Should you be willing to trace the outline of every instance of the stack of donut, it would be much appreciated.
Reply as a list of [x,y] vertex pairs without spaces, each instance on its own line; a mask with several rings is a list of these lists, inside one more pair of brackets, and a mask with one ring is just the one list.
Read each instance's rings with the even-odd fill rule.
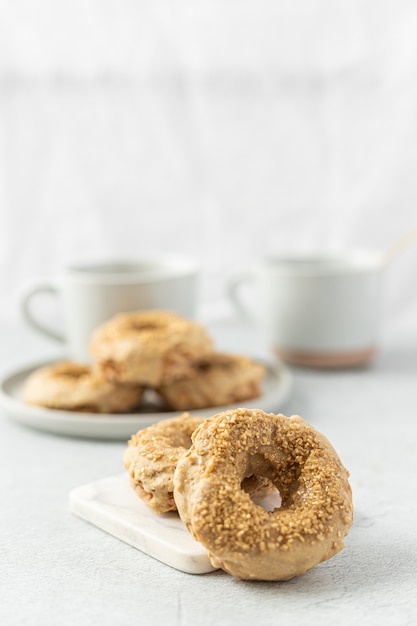
[[203,326],[170,312],[154,310],[119,314],[96,329],[91,338],[90,349],[94,364],[88,365],[65,361],[38,369],[30,375],[24,387],[23,398],[27,403],[57,409],[106,413],[126,412],[140,410],[145,390],[150,389],[159,398],[164,410],[188,410],[233,404],[258,397],[261,392],[261,384],[266,370],[263,366],[247,357],[216,352],[212,340]]
[[[206,419],[195,418],[188,414],[150,426],[132,436],[124,455],[124,462],[136,492],[157,514],[176,509],[191,535],[204,545],[213,566],[221,568],[238,579],[273,580],[288,580],[309,570],[317,564],[334,556],[344,547],[343,538],[347,535],[353,519],[352,495],[347,472],[335,450],[325,437],[299,416],[288,417],[244,408],[219,413]],[[270,510],[262,506],[262,496],[272,491],[279,492],[280,505]]]

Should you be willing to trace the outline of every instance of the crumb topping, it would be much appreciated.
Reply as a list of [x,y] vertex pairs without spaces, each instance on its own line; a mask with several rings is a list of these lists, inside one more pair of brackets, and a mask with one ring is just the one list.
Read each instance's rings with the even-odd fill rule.
[[[299,416],[287,417],[283,415],[267,414],[260,410],[239,409],[218,414],[198,427],[192,436],[193,446],[180,462],[175,477],[176,490],[181,506],[180,513],[197,539],[217,558],[227,555],[241,561],[244,553],[268,554],[271,550],[289,553],[300,544],[311,548],[330,538],[335,552],[343,546],[342,540],[352,521],[353,510],[347,472],[330,443]],[[267,477],[279,491],[282,501],[280,508],[270,513],[255,504],[241,488],[242,479],[251,474]]]
[[168,406],[178,410],[186,410],[235,404],[258,397],[261,393],[261,385],[266,373],[266,369],[262,364],[244,356],[220,353],[212,353],[201,357],[192,362],[188,368],[173,381],[161,385],[158,389]]
[[113,342],[121,340],[127,340],[140,343],[142,348],[150,347],[152,351],[165,350],[170,346],[180,343],[184,338],[187,343],[191,337],[212,344],[203,326],[170,312],[164,311],[144,311],[130,313],[120,313],[104,324],[95,332],[94,343],[101,341]]
[[192,442],[191,437],[192,433],[204,419],[184,413],[180,416],[162,421],[139,431],[131,436],[124,454],[124,464],[131,478],[133,487],[141,498],[157,513],[162,513],[176,508],[173,496],[173,476],[178,460],[190,447]]
[[72,380],[70,379],[78,379],[85,376],[90,376],[91,372],[89,367],[83,364],[66,361],[57,364],[54,368],[54,377]]
[[139,405],[143,394],[143,389],[139,386],[123,386],[109,381],[98,371],[85,365],[70,361],[62,361],[55,364],[37,369],[26,379],[23,391],[23,398],[29,404],[50,408],[82,412],[121,413],[134,409]]

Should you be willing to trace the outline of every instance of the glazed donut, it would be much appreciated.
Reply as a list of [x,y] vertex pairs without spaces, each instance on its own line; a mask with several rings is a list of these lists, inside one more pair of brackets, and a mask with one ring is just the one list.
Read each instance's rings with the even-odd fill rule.
[[[164,420],[139,431],[130,438],[127,448],[124,453],[124,464],[130,476],[132,486],[138,496],[152,509],[158,514],[176,510],[176,506],[173,495],[173,483],[175,468],[180,458],[190,447],[192,442],[191,437],[195,429],[204,422],[206,418],[190,416],[187,412],[179,416]],[[254,499],[269,495],[273,488],[267,479],[251,476],[245,480],[243,488],[250,493]]]
[[202,326],[167,311],[141,311],[143,312],[121,313],[96,329],[91,338],[90,349],[98,367],[108,379],[127,384],[140,384],[154,387],[182,375],[188,368],[191,362],[202,355],[211,352],[213,348],[211,340]]
[[193,417],[187,413],[180,416],[165,420],[140,430],[129,439],[127,448],[124,454],[124,465],[130,475],[132,487],[140,498],[157,513],[163,513],[176,509],[173,494],[173,478],[176,465],[181,455],[187,451],[191,444],[191,436],[194,430],[203,422],[204,418]]
[[[220,413],[201,424],[193,434],[191,448],[178,462],[174,477],[174,496],[180,516],[192,535],[205,546],[212,564],[223,569],[238,579],[287,580],[304,573],[319,563],[333,556],[343,548],[343,539],[352,523],[353,509],[348,473],[328,440],[300,417],[268,414],[260,410],[239,409]],[[278,489],[281,497],[281,506],[270,512],[255,504],[241,488],[242,480],[249,474],[268,478]]]
[[49,408],[73,411],[101,413],[123,413],[138,408],[144,391],[138,386],[123,386],[109,382],[101,375],[86,365],[68,361],[62,361],[53,365],[42,367],[36,370],[26,379],[23,389],[23,400],[29,404]]
[[264,366],[246,357],[219,353],[215,353],[202,357],[192,365],[186,375],[170,383],[169,382],[159,387],[158,391],[168,406],[175,410],[188,410],[233,404],[258,397],[261,392],[261,382],[265,374]]

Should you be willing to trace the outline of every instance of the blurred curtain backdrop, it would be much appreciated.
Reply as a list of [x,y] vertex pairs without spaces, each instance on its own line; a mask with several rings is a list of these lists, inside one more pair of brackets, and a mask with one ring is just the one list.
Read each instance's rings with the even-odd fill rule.
[[[133,256],[152,251],[183,253],[195,257],[203,267],[202,312],[207,317],[231,313],[225,295],[225,281],[230,271],[256,262],[265,255],[343,250],[357,246],[383,249],[417,223],[417,2],[413,0],[62,0],[0,0],[0,317],[17,317],[19,291],[36,278],[53,278],[62,267],[76,260]],[[387,272],[386,318],[391,327],[417,333],[417,244],[396,260]]]

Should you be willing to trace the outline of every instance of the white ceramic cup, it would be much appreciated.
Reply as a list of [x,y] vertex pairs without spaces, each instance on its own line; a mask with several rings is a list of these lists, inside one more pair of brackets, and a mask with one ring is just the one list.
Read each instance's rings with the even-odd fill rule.
[[[92,332],[97,326],[120,312],[125,312],[148,309],[158,309],[171,310],[191,319],[195,316],[197,301],[197,287],[199,271],[195,261],[184,257],[158,255],[137,260],[95,263],[72,266],[66,269],[55,283],[44,282],[35,284],[22,295],[21,308],[24,318],[30,326],[45,335],[66,345],[68,357],[86,362],[90,359],[88,348]],[[32,310],[35,298],[41,294],[48,294],[59,298],[63,321],[63,333],[59,333],[37,317]]]
[[[243,316],[259,324],[272,348],[283,360],[296,365],[316,367],[345,367],[365,363],[371,359],[376,349],[380,324],[384,262],[380,254],[356,251],[342,256],[302,258],[268,258],[254,269],[237,273],[231,276],[228,286],[229,297],[237,311]],[[249,282],[251,286],[250,305],[248,298]],[[244,288],[246,284],[246,299]]]

